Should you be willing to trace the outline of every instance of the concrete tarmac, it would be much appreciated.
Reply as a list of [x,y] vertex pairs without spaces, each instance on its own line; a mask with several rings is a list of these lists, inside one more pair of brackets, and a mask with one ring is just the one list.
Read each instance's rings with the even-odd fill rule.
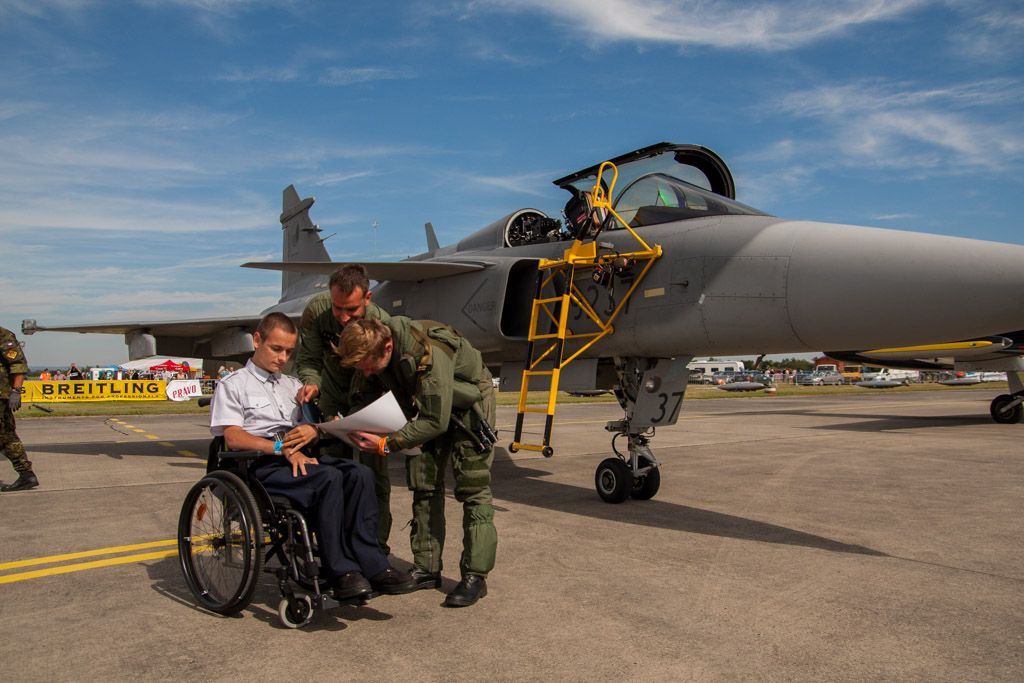
[[[365,607],[331,605],[302,630],[285,630],[277,621],[278,592],[273,576],[264,574],[251,605],[235,618],[224,618],[198,609],[183,580],[173,544],[180,505],[189,487],[203,475],[208,435],[203,416],[99,417],[22,420],[18,427],[43,486],[33,491],[0,495],[0,664],[4,680],[261,680],[303,678],[370,681],[593,680],[921,680],[1017,681],[1024,679],[1024,540],[1020,521],[1024,494],[1024,425],[997,425],[989,417],[985,391],[687,401],[678,425],[660,430],[652,444],[663,466],[661,491],[654,500],[607,505],[594,493],[594,467],[611,453],[603,422],[621,416],[614,404],[566,405],[558,410],[554,458],[498,450],[493,474],[500,550],[487,597],[469,609],[442,609],[443,591],[375,598]],[[392,463],[395,565],[409,566],[406,521],[410,504],[401,461]],[[444,591],[457,582],[462,510],[449,497]],[[499,410],[499,426],[509,431],[515,413]]]

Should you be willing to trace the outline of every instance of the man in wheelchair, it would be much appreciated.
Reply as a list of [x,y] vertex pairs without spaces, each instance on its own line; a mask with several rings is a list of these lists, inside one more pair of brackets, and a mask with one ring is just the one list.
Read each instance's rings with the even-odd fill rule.
[[253,336],[254,354],[244,367],[221,380],[215,392],[211,412],[211,433],[224,438],[227,449],[260,452],[249,468],[270,495],[283,496],[310,515],[317,532],[322,577],[330,583],[338,600],[357,598],[374,593],[399,594],[413,591],[416,585],[410,575],[392,568],[377,542],[378,506],[374,490],[374,474],[368,467],[350,460],[315,455],[309,448],[320,439],[315,425],[303,423],[296,397],[302,383],[281,372],[297,346],[297,331],[291,320],[281,312],[264,316]]

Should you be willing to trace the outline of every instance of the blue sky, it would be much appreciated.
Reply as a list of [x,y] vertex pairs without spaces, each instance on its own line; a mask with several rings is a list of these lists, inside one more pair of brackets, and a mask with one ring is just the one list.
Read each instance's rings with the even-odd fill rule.
[[[442,243],[450,243],[513,210],[529,206],[557,215],[565,200],[550,180],[617,154],[662,140],[702,144],[721,154],[737,177],[737,199],[779,216],[898,228],[1018,243],[1024,200],[1024,6],[1019,2],[896,0],[828,3],[659,0],[490,0],[374,3],[289,0],[0,0],[0,293],[0,325],[18,330],[24,317],[47,325],[255,313],[277,300],[280,282],[274,273],[236,268],[239,262],[280,257],[280,190],[290,183],[318,200],[311,215],[332,238],[326,243],[335,259],[398,259],[424,250],[423,222],[433,221]],[[120,336],[40,335],[26,339],[31,365],[120,361],[128,357]]]

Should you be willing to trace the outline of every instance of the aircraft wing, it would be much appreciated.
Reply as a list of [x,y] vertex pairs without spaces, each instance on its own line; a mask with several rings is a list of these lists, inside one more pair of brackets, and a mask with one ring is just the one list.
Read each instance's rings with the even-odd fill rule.
[[160,336],[179,337],[208,337],[227,329],[237,327],[254,328],[259,322],[259,317],[234,317],[163,321],[130,321],[81,325],[59,326],[45,326],[37,325],[35,320],[22,320],[22,332],[27,335],[43,331],[90,333],[123,334],[138,330],[144,330],[148,333]]
[[[370,279],[378,281],[402,281],[411,282],[437,279],[482,270],[488,265],[483,262],[457,261],[404,261],[400,262],[359,262],[367,268]],[[242,264],[242,267],[282,271],[310,273],[330,275],[343,264],[335,262],[303,261],[290,261],[286,262],[250,262]]]
[[952,368],[957,362],[979,362],[1000,360],[1024,355],[1024,342],[1007,336],[996,336],[946,343],[840,352],[828,352],[828,356],[844,360],[855,360],[860,362],[909,368]]

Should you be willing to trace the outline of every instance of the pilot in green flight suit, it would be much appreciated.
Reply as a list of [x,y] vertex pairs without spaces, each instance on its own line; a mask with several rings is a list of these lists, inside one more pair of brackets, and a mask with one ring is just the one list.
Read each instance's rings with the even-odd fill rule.
[[343,364],[360,370],[364,380],[353,393],[353,401],[362,405],[391,390],[409,421],[399,430],[383,436],[358,431],[349,435],[359,448],[385,454],[418,446],[423,453],[406,457],[408,485],[414,496],[411,543],[415,566],[413,575],[420,587],[439,586],[445,533],[444,502],[444,470],[450,459],[455,480],[454,497],[463,504],[463,550],[460,563],[462,580],[447,597],[444,605],[454,607],[470,606],[487,593],[485,580],[495,563],[497,541],[490,484],[494,442],[495,398],[491,376],[479,352],[449,326],[430,321],[414,321],[402,316],[392,316],[386,321],[363,320],[350,323],[341,334],[338,350]]
[[[369,279],[364,266],[357,264],[348,264],[336,270],[330,279],[328,290],[311,298],[304,310],[298,326],[300,334],[297,355],[297,375],[304,385],[296,399],[301,403],[316,400],[324,419],[330,419],[339,414],[346,415],[351,411],[350,391],[355,370],[342,366],[332,348],[344,328],[350,321],[364,318],[386,320],[391,316],[370,301]],[[378,528],[378,542],[385,554],[390,554],[388,540],[392,524],[390,509],[390,494],[391,488],[386,459],[373,452],[359,453],[358,460],[373,470],[375,477],[375,491],[379,507]],[[327,449],[332,456],[353,458],[350,450],[342,443]]]

